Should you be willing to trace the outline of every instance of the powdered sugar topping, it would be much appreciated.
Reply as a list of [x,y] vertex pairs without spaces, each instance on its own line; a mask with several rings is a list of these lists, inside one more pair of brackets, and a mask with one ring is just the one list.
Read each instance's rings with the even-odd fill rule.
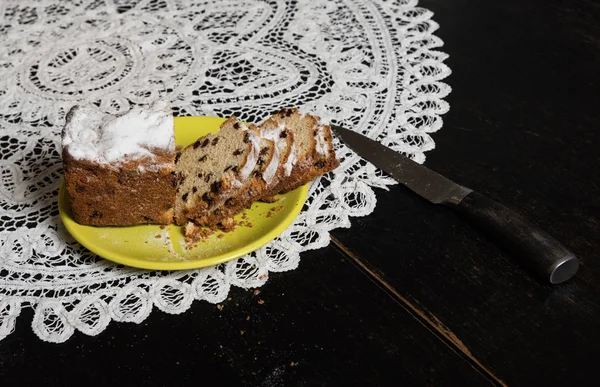
[[326,156],[330,155],[329,154],[329,150],[327,142],[325,138],[325,131],[326,131],[324,126],[319,126],[317,130],[316,143],[316,151],[320,154]]
[[62,146],[74,159],[83,159],[105,164],[124,162],[126,159],[133,160],[148,156],[153,156],[152,149],[159,149],[170,152],[175,152],[174,124],[171,109],[168,103],[163,101],[158,101],[147,107],[135,107],[121,115],[108,115],[92,105],[74,107],[69,114],[63,132]]
[[261,145],[261,140],[259,136],[252,132],[253,131],[248,130],[246,126],[242,125],[242,129],[246,131],[249,135],[249,138],[252,145],[252,148],[248,155],[248,157],[244,166],[240,172],[241,181],[245,181],[254,169],[257,163],[260,151]]
[[287,141],[279,136],[286,129],[282,124],[279,128],[267,130],[261,130],[261,135],[265,138],[274,142],[275,144],[273,157],[271,161],[265,170],[263,174],[263,178],[267,184],[271,184],[279,165],[282,150],[281,147],[285,147]]
[[283,166],[284,170],[285,176],[290,176],[293,166],[296,162],[296,149],[294,141],[291,146],[291,149],[288,157],[286,161]]

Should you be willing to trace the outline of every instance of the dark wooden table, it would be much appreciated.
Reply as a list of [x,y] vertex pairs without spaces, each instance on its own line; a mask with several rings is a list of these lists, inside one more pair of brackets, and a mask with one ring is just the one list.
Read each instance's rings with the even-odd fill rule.
[[352,229],[333,231],[333,242],[328,248],[303,254],[299,269],[289,273],[273,274],[259,294],[234,288],[222,309],[197,301],[185,315],[171,316],[155,310],[142,325],[113,323],[97,338],[78,333],[63,345],[42,343],[30,330],[31,312],[26,312],[18,319],[16,332],[0,343],[0,380],[2,385],[182,385],[371,385],[392,386],[419,385],[522,385],[596,385],[600,370],[596,359],[600,352],[600,7],[596,1],[538,0],[422,0],[421,5],[435,11],[453,75],[446,81],[455,89],[447,99],[452,106],[442,130],[434,135],[438,149],[428,154],[426,165],[515,209],[567,244],[582,260],[577,277],[562,286],[548,286],[529,276],[514,260],[453,212],[430,205],[397,185],[388,192],[378,191],[378,206],[370,217],[353,219]]

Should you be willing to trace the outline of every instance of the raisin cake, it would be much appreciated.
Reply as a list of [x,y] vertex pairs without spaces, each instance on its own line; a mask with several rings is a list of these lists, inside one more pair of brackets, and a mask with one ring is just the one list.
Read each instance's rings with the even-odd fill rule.
[[[226,229],[231,225],[233,216],[256,200],[273,201],[276,194],[289,191],[307,183],[315,178],[336,168],[339,164],[333,148],[331,130],[315,116],[299,113],[298,109],[285,109],[263,122],[258,129],[253,126],[247,127],[233,118],[224,123],[216,137],[208,136],[197,141],[195,145],[187,148],[176,166],[185,180],[186,173],[191,172],[193,186],[188,185],[181,195],[187,202],[181,222],[186,222],[185,235],[192,240],[199,231],[198,226],[217,226]],[[229,165],[223,160],[212,164],[197,163],[196,160],[218,160],[236,147],[219,148],[211,149],[214,140],[225,144],[234,141],[240,142],[241,135],[230,128],[242,130],[244,142],[253,144],[253,148],[248,147],[243,151],[255,154],[254,158],[246,157],[242,151],[236,152],[242,157]],[[197,178],[207,173],[216,178],[214,185],[210,187],[197,182]],[[251,165],[256,165],[250,176],[239,176],[238,170],[243,167],[250,171]],[[181,164],[184,156],[189,159],[189,163]],[[176,214],[180,213],[179,209],[181,205],[176,204]],[[273,146],[264,146],[268,140]],[[229,173],[224,178],[220,177],[223,173]]]
[[175,224],[183,225],[190,221],[203,226],[216,225],[236,214],[257,199],[266,187],[263,177],[263,173],[272,160],[274,152],[273,142],[260,137],[258,129],[254,125],[247,126],[232,116],[222,124],[217,134],[206,135],[182,150],[176,163],[177,183],[177,195],[175,201]]
[[107,226],[126,226],[149,223],[156,224],[175,224],[185,226],[186,235],[197,232],[200,226],[217,226],[225,230],[232,225],[234,216],[257,200],[274,201],[277,194],[290,191],[339,166],[333,147],[331,129],[314,116],[300,113],[297,109],[284,109],[263,122],[260,126],[246,125],[233,116],[224,122],[217,133],[203,136],[177,153],[175,146],[173,118],[169,104],[157,102],[146,108],[134,108],[121,115],[106,115],[94,106],[75,106],[68,114],[62,137],[66,189],[75,220],[82,225]]
[[293,151],[286,163],[286,177],[282,179],[270,191],[274,193],[284,193],[295,189],[309,182],[317,177],[333,170],[340,165],[333,148],[332,136],[330,127],[321,123],[318,117],[308,114],[302,114],[295,108],[288,108],[280,111],[261,124],[270,127],[275,126],[289,128],[293,133]]
[[94,106],[74,106],[67,115],[62,134],[62,153],[66,191],[75,221],[83,225],[104,226],[126,226],[140,224],[172,224],[176,185],[175,178],[175,142],[171,107],[166,102],[157,102],[146,108],[136,107],[121,115],[107,115]]

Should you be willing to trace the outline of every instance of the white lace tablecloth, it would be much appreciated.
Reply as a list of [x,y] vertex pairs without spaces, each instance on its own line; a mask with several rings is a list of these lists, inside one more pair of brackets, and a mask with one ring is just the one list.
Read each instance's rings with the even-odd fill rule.
[[159,99],[170,100],[177,115],[236,115],[249,122],[258,122],[280,107],[302,106],[328,122],[347,125],[423,163],[425,152],[435,147],[430,135],[442,126],[440,115],[448,111],[448,104],[442,100],[451,89],[440,81],[451,73],[443,63],[447,55],[436,50],[443,43],[433,34],[439,26],[431,20],[432,12],[417,6],[417,0],[304,0],[71,0],[4,0],[0,2],[0,202],[0,340],[14,331],[16,319],[24,307],[34,308],[33,330],[43,341],[64,342],[77,331],[87,335],[99,335],[111,321],[140,323],[156,308],[172,314],[184,313],[196,299],[218,304],[226,298],[231,286],[247,288],[262,286],[271,272],[291,271],[298,266],[302,251],[327,246],[331,229],[350,226],[351,218],[371,214],[377,202],[373,189],[395,183],[338,142],[335,147],[342,163],[340,168],[310,185],[307,207],[281,236],[249,256],[216,267],[179,272],[146,271],[120,266],[92,254],[69,237],[58,216],[57,195],[62,173],[59,134],[67,111],[73,104],[93,102],[111,114]]

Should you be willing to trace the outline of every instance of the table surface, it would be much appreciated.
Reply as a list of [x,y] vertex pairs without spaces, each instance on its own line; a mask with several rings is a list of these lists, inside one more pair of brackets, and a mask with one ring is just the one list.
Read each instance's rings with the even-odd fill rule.
[[389,191],[377,190],[378,204],[372,216],[352,219],[352,228],[334,231],[329,248],[304,253],[298,270],[273,275],[260,291],[233,289],[228,300],[219,306],[198,301],[183,315],[168,315],[155,310],[142,324],[113,323],[100,336],[88,337],[79,333],[61,345],[43,343],[30,331],[31,311],[24,312],[17,321],[16,332],[0,342],[0,379],[24,385],[80,385],[86,379],[93,385],[119,382],[123,384],[169,385],[219,383],[226,385],[463,385],[592,385],[600,372],[594,359],[600,352],[600,259],[600,70],[600,4],[590,0],[514,0],[492,1],[460,0],[424,0],[419,3],[434,12],[452,75],[445,81],[454,88],[447,100],[451,106],[441,131],[433,135],[438,149],[427,154],[427,166],[520,212],[569,246],[582,261],[578,275],[566,284],[551,286],[534,279],[512,258],[453,211],[428,204],[399,185]]

